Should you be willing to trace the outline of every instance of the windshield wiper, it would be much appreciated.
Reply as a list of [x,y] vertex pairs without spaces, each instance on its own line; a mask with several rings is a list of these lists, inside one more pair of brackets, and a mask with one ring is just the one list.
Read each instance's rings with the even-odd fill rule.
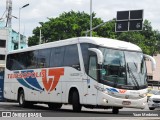
[[129,75],[131,75],[132,79],[132,80],[134,84],[137,88],[138,89],[139,89],[139,85],[137,80],[129,66],[127,62],[127,67]]

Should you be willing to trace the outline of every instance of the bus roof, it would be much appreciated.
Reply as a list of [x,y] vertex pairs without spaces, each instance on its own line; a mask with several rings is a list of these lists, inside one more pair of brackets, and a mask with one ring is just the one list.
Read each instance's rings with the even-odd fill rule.
[[55,42],[51,42],[39,45],[37,45],[26,48],[19,50],[15,50],[11,52],[8,53],[14,53],[28,51],[32,50],[41,49],[53,47],[55,47],[69,45],[79,43],[89,43],[97,45],[104,47],[112,48],[116,49],[125,50],[136,51],[140,51],[140,52],[142,51],[141,48],[136,45],[131,43],[118,40],[107,38],[91,37],[75,37],[77,38],[72,38],[64,40],[60,40]]

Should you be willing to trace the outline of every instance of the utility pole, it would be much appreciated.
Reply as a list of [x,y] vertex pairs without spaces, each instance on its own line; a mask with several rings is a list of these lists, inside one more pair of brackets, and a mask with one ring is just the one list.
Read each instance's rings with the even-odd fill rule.
[[7,19],[6,24],[6,28],[8,26],[10,29],[12,25],[11,21],[12,19],[12,0],[6,0],[6,12],[7,10],[6,17]]
[[41,35],[42,37],[41,32],[41,27],[40,30],[40,35],[39,40],[39,44],[41,44],[41,37],[42,39]]
[[90,37],[92,37],[92,0],[90,0]]
[[18,49],[21,49],[20,44],[21,39],[20,30],[20,21],[21,23],[20,18],[21,20],[20,15],[21,9],[26,7],[30,5],[29,4],[25,4],[25,5],[19,8],[19,36],[18,45]]

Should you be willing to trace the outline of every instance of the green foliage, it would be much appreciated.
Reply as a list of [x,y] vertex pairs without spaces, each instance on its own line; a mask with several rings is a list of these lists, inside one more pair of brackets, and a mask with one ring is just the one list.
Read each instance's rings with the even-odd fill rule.
[[144,53],[151,55],[153,55],[160,52],[160,47],[158,45],[160,42],[160,36],[159,38],[160,34],[159,31],[156,31],[152,30],[152,28],[151,23],[147,20],[145,20],[143,24],[143,30],[138,32],[124,32],[117,35],[117,39],[123,40],[129,42],[136,44],[142,49]]
[[[37,27],[33,30],[33,34],[35,34],[31,37],[29,37],[29,46],[35,45],[39,43],[39,38],[40,28],[42,32],[42,43],[56,41],[61,39],[65,39],[75,37],[85,36],[85,32],[90,28],[90,15],[86,13],[82,12],[78,12],[70,11],[71,12],[66,12],[62,13],[59,17],[55,18],[48,18],[48,21],[43,23],[44,22],[40,22],[41,26],[42,27]],[[115,33],[115,19],[114,19],[109,22],[92,31],[92,36],[103,37],[117,39],[129,42],[136,44],[142,49],[144,53],[152,55],[158,53],[160,53],[160,32],[158,31],[153,30],[151,24],[152,23],[147,20],[144,21],[143,26],[143,30],[138,32],[127,32]],[[104,22],[101,18],[95,18],[96,14],[94,13],[92,14],[93,18],[93,22],[92,23],[93,27],[94,27]]]

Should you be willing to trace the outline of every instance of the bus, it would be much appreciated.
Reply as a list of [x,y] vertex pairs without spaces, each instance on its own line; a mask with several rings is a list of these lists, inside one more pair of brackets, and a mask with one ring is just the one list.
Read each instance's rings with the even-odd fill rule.
[[47,104],[49,108],[54,110],[59,109],[65,104],[71,104],[74,112],[81,112],[82,107],[89,108],[96,108],[111,109],[113,114],[118,114],[120,108],[138,108],[143,109],[147,102],[147,80],[145,58],[152,60],[152,69],[155,70],[155,60],[150,56],[143,54],[141,49],[137,46],[131,43],[126,42],[107,38],[89,37],[78,37],[74,38],[52,42],[34,46],[19,50],[12,51],[7,54],[7,60],[5,72],[4,89],[4,98],[17,101],[21,107],[24,107],[39,103]]

